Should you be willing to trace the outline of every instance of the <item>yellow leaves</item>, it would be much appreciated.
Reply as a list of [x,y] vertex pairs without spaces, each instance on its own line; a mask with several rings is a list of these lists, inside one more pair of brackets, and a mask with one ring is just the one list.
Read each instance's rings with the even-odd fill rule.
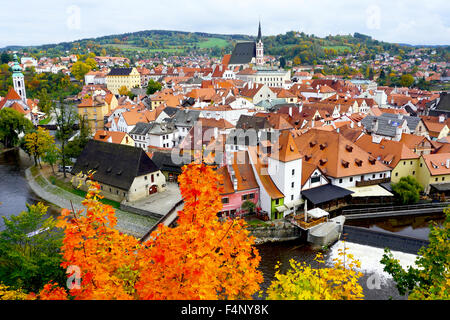
[[[339,259],[334,267],[328,267],[322,266],[317,269],[315,269],[305,263],[294,261],[296,260],[290,259],[290,269],[283,275],[280,271],[279,262],[276,267],[275,279],[267,291],[267,299],[272,300],[310,300],[308,299],[320,300],[363,299],[362,288],[357,281],[363,274],[350,268],[344,268]],[[346,254],[345,251],[340,252],[341,256],[346,256],[352,266],[356,266],[360,262],[354,262],[353,254]],[[314,260],[321,264],[325,263],[323,259],[323,254],[319,252],[316,256]]]
[[0,282],[0,300],[26,300],[30,298],[27,294],[20,290],[13,290],[8,287]]

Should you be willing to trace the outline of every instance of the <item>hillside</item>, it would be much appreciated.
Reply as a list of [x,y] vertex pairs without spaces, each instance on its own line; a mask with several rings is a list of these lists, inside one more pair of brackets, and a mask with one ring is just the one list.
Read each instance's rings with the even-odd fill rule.
[[[236,41],[253,40],[254,36],[244,35],[231,35],[161,30],[147,30],[136,32],[112,35],[69,42],[21,48],[16,46],[10,47],[4,49],[22,50],[36,56],[45,55],[52,57],[66,55],[67,51],[71,53],[85,54],[88,50],[98,55],[126,56],[132,60],[157,56],[203,54],[219,57],[231,52]],[[414,50],[414,46],[382,42],[373,39],[369,36],[358,33],[351,35],[341,35],[329,36],[322,38],[300,32],[291,31],[284,34],[263,37],[265,53],[269,55],[282,56],[286,59],[300,59],[301,63],[314,64],[347,53],[356,53],[363,52],[369,57],[377,53],[388,52],[395,55]],[[449,47],[437,47],[438,49],[448,51]]]

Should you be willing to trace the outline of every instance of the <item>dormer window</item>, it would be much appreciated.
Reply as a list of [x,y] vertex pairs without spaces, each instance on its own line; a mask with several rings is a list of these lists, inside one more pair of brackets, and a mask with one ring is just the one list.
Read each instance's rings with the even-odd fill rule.
[[347,144],[346,147],[345,147],[348,152],[352,152],[353,148],[353,146]]
[[312,141],[309,143],[310,147],[314,147],[317,143],[316,141]]
[[319,162],[320,165],[322,166],[326,164],[327,160],[328,159],[320,159]]
[[344,160],[342,160],[342,164],[344,168],[348,168],[349,166],[349,162]]
[[327,143],[326,142],[322,144],[320,144],[320,150],[324,150],[327,146]]
[[355,159],[355,161],[356,165],[360,167],[361,166],[362,166],[363,161],[359,159]]

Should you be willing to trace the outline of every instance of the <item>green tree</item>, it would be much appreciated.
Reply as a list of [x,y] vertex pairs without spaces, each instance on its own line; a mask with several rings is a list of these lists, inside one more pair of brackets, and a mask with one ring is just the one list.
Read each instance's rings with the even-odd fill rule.
[[253,213],[256,207],[255,203],[249,200],[247,200],[243,202],[241,206],[241,209],[247,211],[249,213]]
[[0,140],[4,145],[7,148],[16,146],[19,142],[19,134],[24,133],[33,128],[31,121],[24,117],[24,115],[13,109],[9,108],[2,108],[0,111]]
[[280,62],[280,66],[281,68],[285,68],[286,64],[286,59],[284,57],[280,57],[279,62]]
[[65,151],[67,157],[72,158],[78,158],[91,136],[91,132],[88,124],[86,118],[78,116],[79,122],[79,135],[72,140],[68,142]]
[[97,62],[91,57],[90,57],[86,59],[85,62],[90,68],[90,70],[92,70],[96,68],[97,68]]
[[6,52],[2,52],[2,53],[0,57],[0,64],[6,64],[11,61],[13,60],[12,56]]
[[[36,205],[27,206],[28,210],[10,218],[2,217],[6,228],[0,232],[0,279],[6,285],[16,289],[23,289],[30,292],[37,292],[50,280],[55,280],[61,283],[65,283],[66,276],[60,265],[62,261],[60,250],[62,243],[63,234],[59,229],[55,229],[56,222],[53,217],[46,218],[47,208],[41,202]],[[34,231],[42,231],[39,233],[32,235]]]
[[48,93],[46,88],[44,88],[39,92],[38,97],[39,101],[38,105],[41,111],[49,115],[50,110],[52,105],[52,101],[50,96]]
[[35,165],[40,164],[40,158],[50,149],[51,145],[55,144],[54,137],[50,135],[49,131],[39,126],[38,130],[31,132],[26,134],[24,138],[25,140],[26,148],[31,156],[34,158]]
[[162,87],[161,83],[158,82],[153,80],[154,79],[150,79],[148,83],[147,90],[147,94],[150,95],[151,95],[158,91],[162,89]]
[[60,158],[60,153],[61,153],[57,146],[55,144],[51,144],[47,149],[42,157],[42,160],[46,163],[47,163],[51,166],[53,174],[55,174],[54,167],[54,166],[56,163]]
[[423,191],[423,187],[420,184],[415,178],[411,176],[407,176],[400,179],[398,183],[391,184],[392,189],[398,201],[403,204],[411,204],[415,203],[419,200],[420,196],[420,192]]
[[72,74],[77,80],[82,81],[84,78],[85,74],[89,72],[91,69],[90,65],[89,65],[82,61],[76,61],[72,66],[71,70],[70,70]]
[[74,130],[74,126],[76,119],[77,115],[74,110],[72,106],[64,103],[62,99],[60,99],[59,103],[53,105],[53,113],[57,115],[56,122],[57,129],[56,132],[55,137],[60,141],[61,145],[60,151],[61,153],[61,160],[63,168],[63,173],[65,179],[67,177],[66,172],[66,166],[68,162],[68,158],[66,152],[66,146],[69,139],[73,134]]
[[419,251],[415,263],[417,268],[410,266],[407,270],[403,269],[398,260],[395,259],[389,249],[385,249],[385,253],[381,261],[384,266],[384,271],[388,272],[393,278],[396,283],[399,293],[403,295],[409,294],[408,299],[415,300],[450,300],[450,209],[446,208],[444,212],[446,216],[443,226],[439,226],[435,223],[430,225],[429,242],[428,247],[422,247]]
[[410,74],[405,74],[401,76],[400,81],[400,85],[403,87],[409,87],[413,85],[414,83],[414,77]]

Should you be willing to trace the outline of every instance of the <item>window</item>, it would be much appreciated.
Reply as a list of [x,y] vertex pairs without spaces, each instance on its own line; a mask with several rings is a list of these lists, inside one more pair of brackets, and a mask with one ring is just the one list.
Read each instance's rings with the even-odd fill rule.
[[296,174],[295,173],[295,169],[292,169],[292,175]]
[[339,183],[342,183],[343,181],[343,179],[339,179]]
[[446,180],[445,179],[445,177],[442,177],[442,181]]
[[378,175],[380,176],[381,179],[383,176],[383,174]]
[[[320,176],[315,176],[311,178],[311,183],[321,182],[320,181]],[[342,183],[342,179],[340,179],[340,183]]]
[[229,199],[227,198],[222,198],[222,203],[224,204],[228,204],[229,203]]
[[373,173],[372,178],[375,178],[375,174],[374,175]]
[[435,181],[438,181],[438,178],[435,178]]
[[241,200],[242,198],[242,202],[243,201],[247,200],[247,195],[242,195]]
[[351,183],[353,181],[353,177],[350,177],[349,180]]
[[291,202],[294,198],[294,195],[291,195]]
[[397,173],[396,171],[395,176],[398,176],[398,172]]
[[253,193],[251,194],[249,194],[249,199],[254,199],[255,198],[255,194]]
[[412,174],[415,175],[415,171],[413,171]]
[[147,180],[147,176],[144,176],[144,179]]
[[293,181],[291,184],[291,188],[294,188],[295,183]]

